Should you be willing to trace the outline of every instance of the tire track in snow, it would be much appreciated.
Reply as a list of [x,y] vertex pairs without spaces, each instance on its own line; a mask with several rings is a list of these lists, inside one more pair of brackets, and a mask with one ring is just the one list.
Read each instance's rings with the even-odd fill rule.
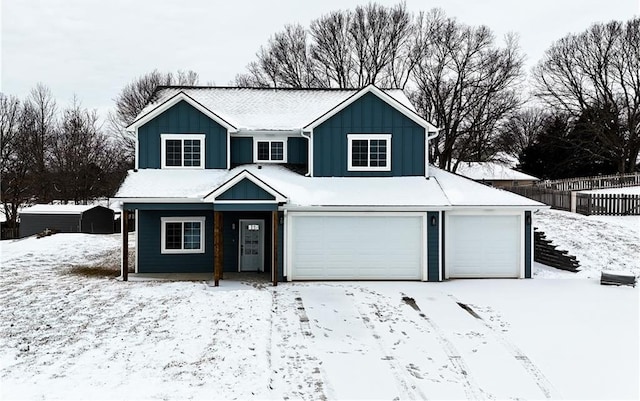
[[536,385],[542,392],[546,399],[552,399],[561,398],[561,396],[539,368],[531,361],[529,357],[514,344],[501,334],[490,324],[482,318],[466,304],[459,301],[453,296],[449,295],[450,298],[480,321],[484,326],[488,328],[493,335],[498,341],[507,351],[511,355],[520,363],[531,377]]
[[[387,355],[384,359],[388,364],[395,380],[399,383],[401,388],[405,391],[407,397],[402,397],[402,399],[419,400],[424,400],[428,399],[427,397],[415,383],[410,383],[402,377],[405,369],[397,363],[397,358],[391,355]],[[388,354],[387,349],[388,349],[382,342],[381,337],[372,323],[370,318],[363,313],[362,308],[356,303],[354,298],[354,304],[356,309],[359,314],[364,325],[370,332],[382,354]],[[345,290],[345,295],[349,296],[349,291]],[[372,304],[374,308],[378,306],[376,304]],[[379,296],[379,294],[374,294]]]
[[424,319],[435,335],[436,340],[439,342],[443,350],[451,363],[462,377],[462,382],[467,398],[475,400],[484,399],[490,399],[494,398],[485,392],[469,375],[469,370],[466,363],[452,342],[448,340],[443,332],[437,324],[425,314],[420,309],[414,299],[408,297],[403,294],[403,301],[408,305],[418,312],[420,317]]

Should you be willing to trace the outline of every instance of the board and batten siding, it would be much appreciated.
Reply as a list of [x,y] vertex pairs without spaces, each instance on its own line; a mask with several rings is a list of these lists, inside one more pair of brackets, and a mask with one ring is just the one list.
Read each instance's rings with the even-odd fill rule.
[[235,166],[243,164],[248,164],[253,163],[253,137],[231,137],[230,149],[231,153],[231,162],[232,166]]
[[[209,210],[138,210],[138,247],[137,251],[138,259],[138,273],[178,273],[213,272],[213,211]],[[177,217],[194,217],[205,216],[205,222],[204,253],[168,254],[161,254],[161,217]]]
[[[439,276],[440,264],[439,266],[440,254],[439,250],[440,240],[440,234],[439,230],[440,222],[439,212],[427,212],[427,246],[428,254],[427,258],[428,268],[428,275],[427,280],[433,282],[440,281]],[[432,224],[432,219],[435,219],[435,224]]]
[[223,193],[216,197],[216,200],[275,200],[275,197],[248,179],[244,178]]
[[306,165],[308,162],[308,141],[306,138],[298,137],[289,137],[287,140],[287,160],[289,164],[295,164]]
[[[416,123],[372,93],[367,93],[314,129],[313,134],[313,176],[420,176],[425,174],[425,129]],[[348,143],[347,134],[391,134],[391,171],[348,171]]]
[[227,168],[227,130],[222,126],[202,113],[185,101],[181,101],[150,121],[138,128],[138,167],[142,169],[147,168],[161,168],[161,134],[205,134],[205,168]]
[[532,235],[532,211],[525,211],[525,218],[524,247],[524,256],[525,278],[532,278],[532,250],[533,246]]

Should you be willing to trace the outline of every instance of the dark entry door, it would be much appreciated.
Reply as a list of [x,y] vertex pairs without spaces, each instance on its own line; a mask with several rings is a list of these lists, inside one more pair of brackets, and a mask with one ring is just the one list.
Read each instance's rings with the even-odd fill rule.
[[264,220],[240,220],[239,242],[240,246],[239,254],[239,271],[264,271]]

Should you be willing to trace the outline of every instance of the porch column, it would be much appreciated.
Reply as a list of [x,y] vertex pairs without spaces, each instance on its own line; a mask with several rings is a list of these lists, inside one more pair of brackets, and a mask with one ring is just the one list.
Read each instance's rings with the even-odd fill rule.
[[272,240],[273,245],[272,256],[272,278],[273,286],[277,286],[278,280],[278,275],[277,268],[278,262],[277,258],[278,244],[278,211],[272,211],[273,242]]
[[222,225],[223,221],[222,216],[222,212],[214,211],[214,286],[219,286],[219,281],[222,277],[223,263],[223,229]]
[[121,215],[121,224],[122,246],[122,264],[121,268],[123,281],[128,281],[128,224],[129,212],[123,208]]

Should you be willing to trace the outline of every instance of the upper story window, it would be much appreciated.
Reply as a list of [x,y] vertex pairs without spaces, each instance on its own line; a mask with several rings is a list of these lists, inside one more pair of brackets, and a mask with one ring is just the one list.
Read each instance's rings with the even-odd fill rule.
[[391,134],[348,134],[348,171],[391,171]]
[[190,134],[186,135],[180,134],[161,134],[161,164],[162,168],[193,168],[200,169],[204,168],[204,159],[205,135],[201,134]]
[[287,159],[286,154],[286,140],[254,140],[254,162],[271,162],[286,163]]

